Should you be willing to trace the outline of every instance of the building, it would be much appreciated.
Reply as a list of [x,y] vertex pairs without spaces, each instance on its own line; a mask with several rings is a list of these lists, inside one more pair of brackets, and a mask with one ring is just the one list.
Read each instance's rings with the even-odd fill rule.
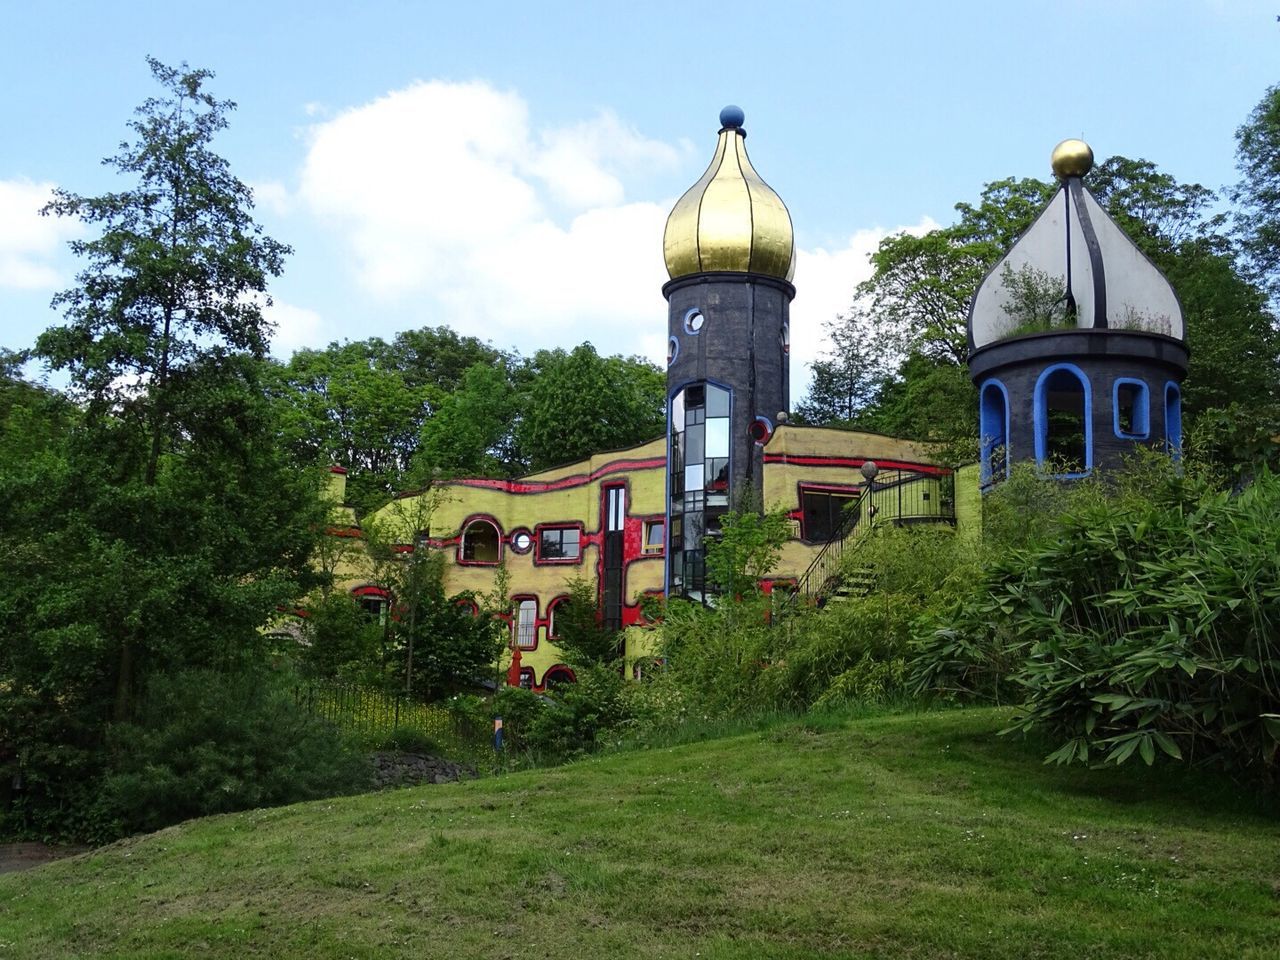
[[[998,482],[1016,460],[1030,460],[1072,478],[1114,464],[1137,443],[1158,443],[1176,451],[1180,442],[1178,385],[1187,366],[1181,312],[1171,287],[1092,199],[1081,180],[1093,158],[1086,145],[1068,140],[1053,155],[1060,191],[976,292],[970,315],[971,370],[980,391],[982,464],[954,471],[921,443],[866,433],[790,425],[789,319],[795,252],[791,219],[783,202],[755,171],[746,153],[742,110],[722,110],[715,151],[707,170],[673,207],[664,234],[668,300],[667,434],[646,443],[510,480],[461,477],[401,495],[375,516],[399,531],[399,551],[435,550],[445,557],[445,590],[488,595],[504,570],[510,606],[511,681],[536,689],[574,678],[556,645],[558,609],[579,577],[594,588],[605,625],[625,632],[627,658],[634,661],[652,650],[642,602],[647,595],[715,602],[706,579],[705,547],[730,509],[783,509],[794,526],[768,590],[780,586],[820,597],[828,585],[825,557],[877,523],[933,523],[975,529],[980,522],[980,490]],[[390,599],[352,567],[345,586],[375,610]],[[344,473],[333,473],[333,497],[341,503]]]

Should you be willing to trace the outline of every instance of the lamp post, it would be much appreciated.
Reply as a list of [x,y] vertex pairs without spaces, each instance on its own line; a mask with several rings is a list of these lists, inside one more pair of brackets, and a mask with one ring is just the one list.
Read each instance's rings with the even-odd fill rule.
[[[879,473],[879,468],[877,463],[872,460],[865,460],[861,466],[860,471],[867,484],[867,492],[873,495],[876,491],[876,478]],[[874,520],[877,509],[873,499],[868,510],[868,520]]]

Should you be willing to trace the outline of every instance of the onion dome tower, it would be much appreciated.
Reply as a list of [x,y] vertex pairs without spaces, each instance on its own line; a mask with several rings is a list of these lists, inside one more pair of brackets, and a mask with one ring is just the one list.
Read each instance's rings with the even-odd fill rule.
[[1093,165],[1093,151],[1081,140],[1065,140],[1052,151],[1052,167],[1061,186],[1041,214],[985,278],[974,295],[968,321],[970,374],[980,393],[981,476],[984,490],[1005,477],[1012,463],[1033,460],[1041,471],[1065,479],[1118,468],[1135,447],[1148,446],[1179,456],[1181,444],[1181,384],[1188,362],[1182,308],[1169,282],[1097,203],[1082,181]]
[[790,215],[778,195],[759,177],[746,155],[743,111],[733,105],[721,110],[718,140],[709,168],[673,207],[665,227],[664,252],[670,280],[662,289],[669,304],[668,395],[668,594],[705,599],[704,539],[718,533],[720,516],[729,509],[761,509],[763,446],[771,437],[779,412],[789,408],[789,307],[793,298],[794,236]]

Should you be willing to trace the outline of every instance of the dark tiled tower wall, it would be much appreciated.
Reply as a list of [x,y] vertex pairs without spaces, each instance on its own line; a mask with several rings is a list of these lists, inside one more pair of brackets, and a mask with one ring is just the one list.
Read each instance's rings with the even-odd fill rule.
[[[1093,470],[1116,471],[1139,446],[1162,450],[1166,432],[1164,396],[1167,383],[1180,384],[1185,374],[1186,348],[1172,338],[1116,331],[1100,330],[1041,335],[1003,343],[978,352],[971,360],[971,372],[980,390],[992,378],[1004,385],[1009,400],[1009,463],[1036,461],[1035,388],[1041,373],[1057,364],[1069,364],[1082,371],[1090,385]],[[1113,386],[1121,378],[1146,382],[1149,399],[1149,435],[1144,441],[1116,436]]]
[[[705,273],[670,281],[663,289],[669,303],[669,337],[675,338],[676,354],[667,371],[668,409],[672,395],[690,383],[706,381],[731,389],[730,466],[732,506],[758,510],[762,508],[763,449],[752,440],[750,429],[757,417],[764,417],[776,428],[778,412],[789,410],[789,357],[784,347],[784,329],[789,322],[789,307],[795,288],[785,281],[753,274],[729,273]],[[685,329],[686,317],[695,309],[705,318],[701,330],[695,334]],[[751,491],[751,501],[740,502],[743,490]]]

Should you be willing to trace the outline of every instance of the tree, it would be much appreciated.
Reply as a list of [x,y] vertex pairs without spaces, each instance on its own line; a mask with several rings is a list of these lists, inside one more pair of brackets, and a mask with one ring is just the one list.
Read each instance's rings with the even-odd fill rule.
[[637,357],[600,357],[589,342],[571,350],[539,351],[528,364],[529,385],[521,400],[521,418],[515,432],[522,452],[535,471],[586,457],[594,453],[630,446],[662,435],[665,423],[665,376],[653,365]]
[[480,362],[465,371],[459,389],[443,398],[433,415],[423,423],[414,469],[419,476],[431,476],[436,471],[445,476],[471,475],[492,476],[508,476],[521,471],[525,465],[515,446],[514,432],[520,406],[509,365]]
[[197,365],[240,351],[259,358],[265,355],[270,327],[262,313],[267,277],[279,275],[290,248],[267,237],[251,217],[252,191],[231,174],[227,162],[211,150],[213,136],[226,127],[234,102],[216,100],[202,88],[211,71],[172,68],[148,57],[153,77],[166,89],[167,97],[146,100],[129,126],[137,139],[103,162],[137,181],[133,189],[86,198],[60,189],[41,213],[77,217],[86,223],[103,225],[98,239],[71,241],[72,252],[88,261],[75,286],[54,297],[53,306],[64,308],[67,324],[48,331],[38,339],[37,352],[55,369],[64,369],[95,412],[133,422],[148,438],[144,477],[147,485],[155,484],[160,454],[176,442],[182,433],[175,411]]
[[1273,304],[1280,303],[1280,84],[1266,91],[1246,122],[1237,131],[1237,166],[1243,176],[1230,195],[1239,206],[1236,216],[1236,227],[1257,279],[1269,291]]
[[874,320],[858,301],[850,312],[823,323],[831,348],[812,364],[813,378],[808,394],[796,407],[796,413],[803,421],[813,424],[857,425],[863,412],[873,401],[892,369],[884,350],[876,341]]
[[36,352],[54,368],[67,370],[79,405],[56,441],[39,455],[0,465],[0,495],[15,503],[0,519],[0,629],[7,639],[0,654],[0,682],[9,694],[0,710],[0,738],[45,752],[38,776],[48,808],[74,804],[66,791],[92,791],[92,777],[76,775],[72,755],[88,768],[101,764],[103,718],[128,719],[148,677],[187,668],[233,669],[264,653],[259,630],[278,607],[290,604],[314,582],[308,564],[312,538],[324,523],[316,483],[294,469],[277,445],[277,409],[266,398],[261,376],[268,326],[261,313],[266,278],[279,272],[286,247],[263,236],[249,214],[251,195],[209,146],[233,106],[202,91],[209,71],[171,68],[148,61],[166,96],[147,100],[130,126],[138,138],[106,162],[136,181],[130,189],[90,199],[59,191],[46,212],[77,216],[102,229],[98,238],[72,243],[87,263],[74,287],[54,298],[67,320],[39,337]]

